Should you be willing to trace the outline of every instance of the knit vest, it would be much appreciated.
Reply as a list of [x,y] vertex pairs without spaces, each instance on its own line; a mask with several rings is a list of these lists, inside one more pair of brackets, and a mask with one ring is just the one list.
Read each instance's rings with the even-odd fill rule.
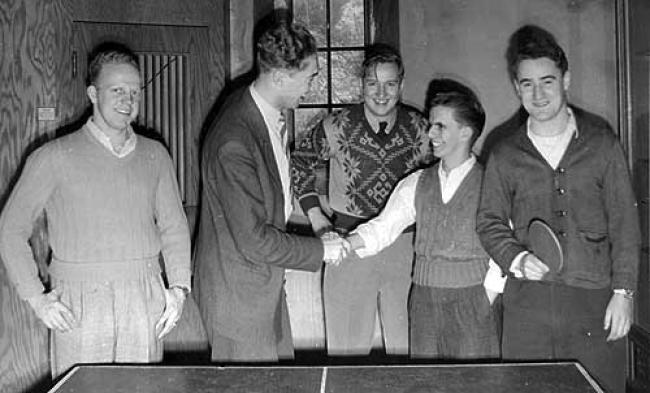
[[415,244],[416,259],[413,274],[413,282],[419,285],[449,288],[469,287],[482,283],[487,271],[489,257],[482,247],[476,231],[476,214],[479,201],[483,173],[483,169],[477,162],[466,176],[451,199],[445,204],[442,200],[438,170],[438,164],[425,170],[418,181],[415,197],[417,230]]

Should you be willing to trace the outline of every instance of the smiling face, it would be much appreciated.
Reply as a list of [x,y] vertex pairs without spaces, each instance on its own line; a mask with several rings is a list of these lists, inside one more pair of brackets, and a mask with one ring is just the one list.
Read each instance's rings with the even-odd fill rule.
[[566,113],[567,101],[567,97],[566,93],[569,87],[570,81],[570,75],[567,70],[563,75],[559,67],[550,59],[546,57],[522,60],[519,65],[516,79],[514,85],[524,107],[527,111],[534,122],[541,123],[554,122],[562,113]]
[[137,117],[141,95],[141,82],[139,71],[131,64],[119,63],[121,64],[104,64],[95,83],[87,88],[87,93],[93,105],[93,122],[102,130],[109,133],[124,132],[127,128]]
[[469,154],[469,146],[472,133],[471,128],[457,121],[455,115],[455,110],[450,107],[438,105],[433,107],[430,111],[429,120],[431,125],[428,134],[433,147],[434,155],[439,158],[452,167],[463,162]]
[[394,63],[379,63],[374,66],[374,70],[370,69],[366,70],[366,74],[363,81],[363,86],[364,104],[367,112],[379,120],[386,120],[395,113],[397,104],[401,97],[403,82],[400,76],[398,66]]

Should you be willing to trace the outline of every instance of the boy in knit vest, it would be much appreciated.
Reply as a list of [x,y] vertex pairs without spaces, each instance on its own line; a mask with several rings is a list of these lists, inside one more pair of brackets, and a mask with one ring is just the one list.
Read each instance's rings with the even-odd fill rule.
[[[361,257],[372,255],[389,245],[404,228],[417,222],[415,241],[415,261],[409,305],[410,335],[410,357],[458,359],[495,358],[499,357],[499,343],[496,314],[492,305],[503,285],[499,268],[489,264],[489,257],[481,246],[475,230],[475,216],[479,201],[483,170],[471,152],[472,145],[482,131],[485,121],[484,111],[475,94],[465,86],[456,82],[457,88],[431,96],[429,116],[431,125],[429,133],[435,156],[441,159],[435,166],[417,171],[402,180],[395,188],[382,212],[374,219],[357,227],[348,238],[350,247]],[[488,266],[494,267],[488,276]]]

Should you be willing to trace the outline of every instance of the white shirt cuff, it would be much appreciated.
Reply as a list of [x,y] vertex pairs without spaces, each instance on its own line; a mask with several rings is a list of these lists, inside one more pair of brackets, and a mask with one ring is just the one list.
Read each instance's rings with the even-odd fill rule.
[[510,272],[513,273],[516,278],[523,278],[523,273],[521,270],[521,264],[523,257],[530,253],[527,251],[522,251],[514,258],[511,265],[509,269]]
[[508,277],[503,275],[501,270],[499,266],[491,259],[489,261],[489,268],[487,272],[484,280],[483,285],[486,289],[499,293],[503,293],[503,292],[507,278]]

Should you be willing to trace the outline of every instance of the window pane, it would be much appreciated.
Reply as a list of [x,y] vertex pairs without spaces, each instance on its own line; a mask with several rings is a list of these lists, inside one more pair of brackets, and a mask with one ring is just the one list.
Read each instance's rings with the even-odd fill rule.
[[322,118],[327,114],[327,110],[323,108],[297,108],[294,113],[294,135],[295,145],[299,144],[302,139],[307,135],[308,131],[315,127]]
[[[331,0],[330,4],[331,32],[331,43],[332,47],[349,46],[364,46],[364,0]],[[325,2],[316,0],[311,3]]]
[[326,2],[323,0],[293,0],[293,6],[294,20],[306,26],[315,37],[318,47],[322,47],[327,45],[326,34],[327,30],[326,15]]
[[332,53],[332,101],[337,104],[342,103],[353,103],[360,102],[361,98],[361,74],[360,70],[364,55],[362,51],[338,51]]
[[313,81],[309,93],[303,97],[301,103],[306,104],[327,104],[327,91],[328,87],[327,78],[327,60],[326,53],[320,51],[318,55],[319,61],[319,72],[317,76]]

